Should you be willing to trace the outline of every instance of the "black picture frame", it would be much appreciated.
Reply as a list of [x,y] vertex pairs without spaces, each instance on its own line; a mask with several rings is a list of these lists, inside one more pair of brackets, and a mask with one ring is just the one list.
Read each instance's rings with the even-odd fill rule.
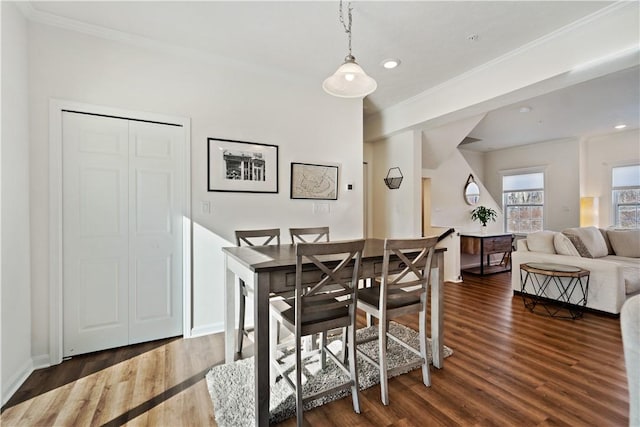
[[207,141],[207,191],[212,192],[272,193],[279,193],[279,159],[278,146],[276,145],[209,137]]
[[339,167],[335,165],[329,165],[291,162],[290,190],[290,199],[338,200],[338,191]]

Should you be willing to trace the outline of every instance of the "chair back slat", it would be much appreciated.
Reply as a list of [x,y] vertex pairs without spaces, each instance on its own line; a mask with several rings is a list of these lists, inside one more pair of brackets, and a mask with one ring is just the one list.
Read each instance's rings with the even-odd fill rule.
[[272,229],[242,230],[235,230],[236,244],[238,246],[260,246],[274,244],[280,245],[280,228],[274,228]]
[[291,239],[292,244],[299,243],[315,243],[323,241],[328,242],[330,241],[329,232],[329,227],[313,227],[309,228],[289,228]]
[[[364,248],[364,240],[349,241],[328,243],[296,243],[296,324],[300,324],[305,315],[312,313],[326,312],[348,308],[342,312],[338,311],[335,319],[346,318],[354,314],[360,272],[362,252]],[[309,283],[303,283],[302,276],[304,271],[303,266],[306,262],[311,262],[324,273],[317,282]]]
[[[424,238],[414,239],[386,239],[384,246],[383,275],[382,280],[381,296],[385,297],[390,289],[400,289],[406,292],[414,292],[419,294],[425,291],[429,283],[433,256],[437,242],[437,236]],[[392,256],[396,255],[405,265],[402,271],[392,276],[389,275],[389,263]]]

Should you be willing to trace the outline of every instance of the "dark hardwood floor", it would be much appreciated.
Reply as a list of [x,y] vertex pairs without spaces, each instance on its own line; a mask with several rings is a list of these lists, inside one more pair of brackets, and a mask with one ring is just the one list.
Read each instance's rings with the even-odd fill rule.
[[[444,369],[432,369],[432,385],[429,389],[422,384],[419,370],[389,380],[391,404],[385,407],[380,402],[378,386],[361,392],[361,414],[354,414],[349,397],[306,412],[305,419],[311,426],[449,426],[453,425],[540,426],[626,426],[628,422],[628,395],[622,345],[618,319],[590,312],[577,321],[554,319],[530,313],[523,308],[522,300],[512,295],[509,272],[482,278],[467,276],[462,284],[447,283],[445,289],[445,344],[454,349],[454,354],[445,360]],[[1,426],[86,426],[90,425],[199,426],[215,425],[213,409],[203,377],[210,367],[223,361],[223,337],[219,334],[192,339],[170,339],[75,357],[56,366],[34,372],[2,410]],[[402,322],[415,328],[417,318],[408,317]],[[296,425],[291,418],[282,425]]]

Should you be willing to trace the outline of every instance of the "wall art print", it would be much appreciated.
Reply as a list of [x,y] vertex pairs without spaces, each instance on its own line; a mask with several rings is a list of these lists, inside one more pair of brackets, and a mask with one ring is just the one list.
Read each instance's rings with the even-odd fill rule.
[[208,191],[262,193],[278,193],[278,146],[266,144],[213,138],[208,138],[207,157],[207,174],[208,180],[207,187]]
[[290,195],[291,199],[307,199],[330,200],[337,200],[338,196],[338,166],[324,165],[301,163],[291,163],[291,182]]

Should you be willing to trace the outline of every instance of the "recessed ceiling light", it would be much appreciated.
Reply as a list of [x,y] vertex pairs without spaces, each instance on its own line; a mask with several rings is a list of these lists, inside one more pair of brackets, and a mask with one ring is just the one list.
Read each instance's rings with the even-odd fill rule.
[[393,69],[400,65],[401,61],[399,59],[389,58],[391,59],[386,59],[383,61],[382,62],[382,66],[387,69]]
[[470,41],[475,42],[479,40],[479,35],[474,33],[467,36],[467,40]]
[[527,113],[533,110],[532,109],[532,108],[528,106],[522,106],[519,110],[520,113]]
[[616,129],[624,129],[626,126],[626,124],[618,124],[620,125],[616,125],[615,128]]

